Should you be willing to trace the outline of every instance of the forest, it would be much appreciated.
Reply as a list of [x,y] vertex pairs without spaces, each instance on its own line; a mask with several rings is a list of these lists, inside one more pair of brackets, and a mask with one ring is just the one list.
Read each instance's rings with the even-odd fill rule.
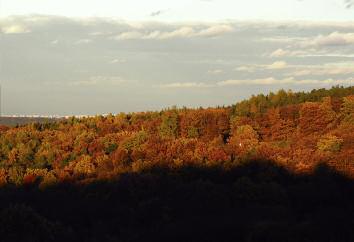
[[348,87],[336,86],[329,89],[318,89],[307,92],[295,92],[283,90],[273,93],[256,95],[230,106],[194,109],[173,107],[160,111],[65,119],[56,122],[34,123],[12,127],[4,125],[0,127],[0,241],[212,241],[277,242],[354,241],[354,86]]

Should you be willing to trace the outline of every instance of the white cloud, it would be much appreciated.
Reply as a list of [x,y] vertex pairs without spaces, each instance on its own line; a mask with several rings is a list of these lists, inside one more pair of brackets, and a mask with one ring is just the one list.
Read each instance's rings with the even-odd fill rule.
[[247,66],[242,66],[235,68],[236,71],[245,72],[253,72],[257,70],[257,66],[255,65],[249,65]]
[[307,40],[307,38],[303,37],[299,37],[281,36],[276,36],[272,37],[269,37],[261,38],[260,41],[271,42],[282,44],[289,44],[294,42],[298,42]]
[[92,42],[94,42],[90,39],[81,39],[79,40],[74,43],[78,45],[81,44],[88,44]]
[[270,54],[270,57],[282,57],[286,56],[290,54],[290,51],[286,50],[284,50],[280,48],[280,49],[275,50],[275,51]]
[[156,30],[148,32],[130,31],[121,33],[114,38],[119,40],[138,39],[162,40],[177,38],[207,37],[214,37],[228,33],[233,31],[232,27],[228,25],[215,25],[210,27],[199,30],[197,30],[193,27],[189,26],[184,26],[174,30],[170,31],[164,31]]
[[[341,46],[350,45],[354,44],[354,33],[351,32],[345,33],[335,31],[327,35],[320,35],[312,37],[287,37],[287,36],[267,38],[263,38],[262,41],[265,41],[279,43],[289,44],[302,47],[320,47],[337,46]],[[278,49],[272,53],[270,57],[278,57],[288,55],[293,52],[281,49]]]
[[323,52],[316,53],[312,53],[301,55],[298,56],[302,57],[327,57],[344,58],[354,58],[354,54],[346,53],[338,53],[337,51],[335,52],[331,52],[321,53]]
[[292,82],[293,80],[292,78],[281,80],[274,79],[273,77],[269,77],[271,78],[255,79],[248,79],[250,80],[244,79],[233,79],[217,82],[217,85],[220,86],[224,86],[243,85],[266,85],[277,84],[287,82]]
[[197,35],[199,36],[206,37],[213,37],[224,34],[232,32],[235,29],[229,25],[216,25],[200,31]]
[[[319,54],[323,55],[330,54],[321,52],[321,50],[326,50],[326,46],[328,51],[333,51],[333,48],[327,48],[330,47],[339,47],[351,45],[354,45],[354,32],[349,32],[345,33],[336,31],[326,35],[320,35],[312,37],[303,37],[299,38],[289,37],[283,37],[263,38],[262,41],[268,41],[286,44],[288,48],[296,49],[296,50],[283,49],[281,48],[278,49],[269,54],[269,57],[273,58],[286,57],[284,56],[295,57],[302,57],[315,56]],[[301,50],[297,50],[300,48],[302,48]]]
[[[116,76],[92,76],[94,77],[90,77],[90,81],[93,81],[102,84],[117,85],[128,82],[127,80],[120,78],[122,77]],[[134,81],[129,81],[132,82]]]
[[139,32],[135,31],[132,31],[128,32],[124,32],[115,37],[115,38],[113,39],[122,40],[139,39],[143,37],[143,34]]
[[272,77],[267,78],[251,79],[231,79],[214,83],[210,83],[208,84],[204,82],[180,82],[160,85],[160,87],[167,88],[217,88],[233,86],[256,85],[262,86],[265,85],[307,85],[311,84],[324,85],[333,85],[350,84],[354,84],[354,78],[342,79],[332,79],[332,78],[320,80],[321,79],[297,79],[294,77],[290,77],[279,79]]
[[68,85],[71,86],[93,86],[98,84],[99,83],[95,80],[85,80],[83,81],[74,81],[69,83]]
[[284,61],[277,61],[267,66],[265,66],[266,69],[273,70],[284,69],[288,67],[287,63]]
[[352,78],[341,80],[328,79],[324,80],[308,79],[302,79],[298,80],[293,77],[290,77],[282,79],[278,79],[271,77],[267,78],[259,79],[251,79],[247,80],[241,79],[228,80],[217,82],[217,86],[226,86],[247,85],[280,85],[287,84],[287,85],[291,84],[295,85],[314,84],[330,84],[334,85],[339,84],[352,84],[354,81],[354,79]]
[[124,63],[127,61],[124,59],[114,59],[109,62],[112,64],[120,63]]
[[[333,57],[352,57],[352,54],[345,53],[341,53],[344,49],[340,47],[354,46],[354,32],[340,32],[336,31],[329,34],[323,35],[324,34],[311,37],[303,37],[299,38],[295,37],[277,37],[262,39],[264,41],[269,41],[283,44],[287,47],[279,48],[272,52],[266,55],[271,58],[292,57]],[[339,26],[343,28],[345,25]]]
[[9,25],[1,26],[1,32],[5,34],[16,34],[29,33],[30,31],[26,26],[19,24],[11,24]]
[[52,41],[51,40],[50,44],[55,45],[56,45],[60,42],[58,41],[60,40],[56,39]]
[[215,69],[213,70],[208,70],[207,74],[208,72],[208,74],[217,75],[223,73],[223,70],[219,69]]
[[325,49],[319,50],[315,48],[307,48],[303,50],[288,50],[278,49],[269,54],[266,54],[262,56],[267,56],[271,58],[290,57],[329,57],[348,58],[353,58],[354,54],[352,53],[344,53],[339,49],[338,48],[334,49]]
[[136,81],[132,80],[125,80],[118,76],[93,76],[88,78],[86,79],[88,80],[77,80],[68,82],[54,81],[47,81],[43,82],[44,85],[49,86],[73,87],[86,87],[111,86],[109,87],[115,86],[119,86],[128,83],[132,84],[137,83]]
[[318,55],[319,53],[319,51],[313,48],[304,50],[286,50],[279,48],[281,49],[278,49],[269,54],[269,57],[273,58],[288,57],[301,57],[312,56],[317,53]]
[[316,37],[313,41],[305,42],[302,44],[305,46],[309,45],[308,44],[321,47],[330,46],[337,46],[350,45],[354,44],[354,33],[346,33],[334,32],[328,35],[320,35]]
[[207,84],[202,82],[175,82],[177,83],[172,83],[168,84],[160,85],[160,87],[167,88],[204,88],[213,87],[214,85]]
[[95,31],[97,32],[92,32],[88,34],[91,36],[100,36],[110,35],[114,34],[110,31],[106,32],[99,31]]
[[277,70],[288,69],[290,72],[289,76],[311,76],[309,75],[316,76],[328,76],[343,75],[354,74],[354,62],[333,63],[329,63],[321,65],[290,65],[284,61],[277,61],[273,63],[268,65],[251,65],[241,66],[234,69],[237,71],[248,72],[252,72],[268,70]]
[[354,74],[354,63],[337,63],[335,64],[316,65],[304,66],[293,66],[296,70],[291,73],[292,76],[311,76],[309,75],[316,76],[320,76],[339,75],[343,75]]
[[249,65],[242,66],[235,68],[235,71],[248,72],[254,72],[258,70],[279,70],[284,69],[290,67],[285,61],[277,61],[267,65],[261,65],[257,64]]
[[143,37],[145,39],[163,39],[182,38],[187,38],[192,37],[195,35],[195,31],[193,28],[189,27],[183,27],[176,30],[169,32],[165,32],[155,31]]

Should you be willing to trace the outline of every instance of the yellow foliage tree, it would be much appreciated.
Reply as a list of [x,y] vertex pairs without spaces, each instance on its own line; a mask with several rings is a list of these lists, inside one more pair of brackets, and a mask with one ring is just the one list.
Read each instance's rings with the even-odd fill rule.
[[317,148],[321,151],[337,152],[340,151],[343,141],[343,139],[341,139],[333,135],[325,135],[319,140],[317,144]]
[[92,161],[92,159],[91,157],[87,155],[84,155],[80,157],[78,162],[76,164],[74,168],[74,174],[79,175],[90,175],[94,173],[95,171],[95,167]]

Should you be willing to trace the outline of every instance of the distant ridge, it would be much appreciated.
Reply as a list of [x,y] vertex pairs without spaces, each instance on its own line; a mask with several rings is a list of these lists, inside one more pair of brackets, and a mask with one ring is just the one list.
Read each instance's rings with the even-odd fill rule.
[[0,119],[0,125],[13,126],[20,125],[24,125],[32,123],[48,123],[59,121],[65,118],[63,117],[41,117],[21,116],[1,116]]

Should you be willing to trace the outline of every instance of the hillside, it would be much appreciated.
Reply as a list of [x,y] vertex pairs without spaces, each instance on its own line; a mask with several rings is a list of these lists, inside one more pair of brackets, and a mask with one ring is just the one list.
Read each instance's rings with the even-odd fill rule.
[[[319,163],[328,163],[347,173],[351,172],[351,163],[354,157],[353,140],[353,119],[354,87],[345,88],[335,87],[329,90],[320,89],[307,93],[296,93],[281,91],[275,94],[253,96],[248,100],[243,101],[230,108],[182,109],[173,108],[159,112],[136,113],[84,118],[74,118],[52,123],[35,123],[13,128],[3,128],[0,139],[1,148],[0,152],[1,164],[6,182],[21,184],[32,176],[36,177],[36,172],[42,173],[46,171],[59,180],[68,177],[81,180],[102,178],[117,175],[122,172],[133,171],[156,165],[179,166],[190,164],[201,166],[226,165],[234,165],[249,159],[266,159],[275,161],[294,171],[308,172]],[[13,177],[8,173],[9,169],[15,170],[19,177]]]
[[36,241],[43,235],[46,241],[88,241],[208,241],[274,241],[350,241],[354,240],[352,215],[354,169],[354,87],[334,87],[329,90],[322,89],[298,93],[283,90],[265,95],[257,95],[227,108],[186,109],[172,108],[158,112],[146,112],[82,118],[72,118],[52,123],[36,123],[15,127],[1,127],[0,140],[0,194],[2,207],[0,225],[6,223],[5,219],[15,217],[8,226],[20,226],[22,219],[29,228],[23,228],[23,233],[9,235],[9,230],[1,227],[0,234],[6,241],[22,240],[25,235]]

